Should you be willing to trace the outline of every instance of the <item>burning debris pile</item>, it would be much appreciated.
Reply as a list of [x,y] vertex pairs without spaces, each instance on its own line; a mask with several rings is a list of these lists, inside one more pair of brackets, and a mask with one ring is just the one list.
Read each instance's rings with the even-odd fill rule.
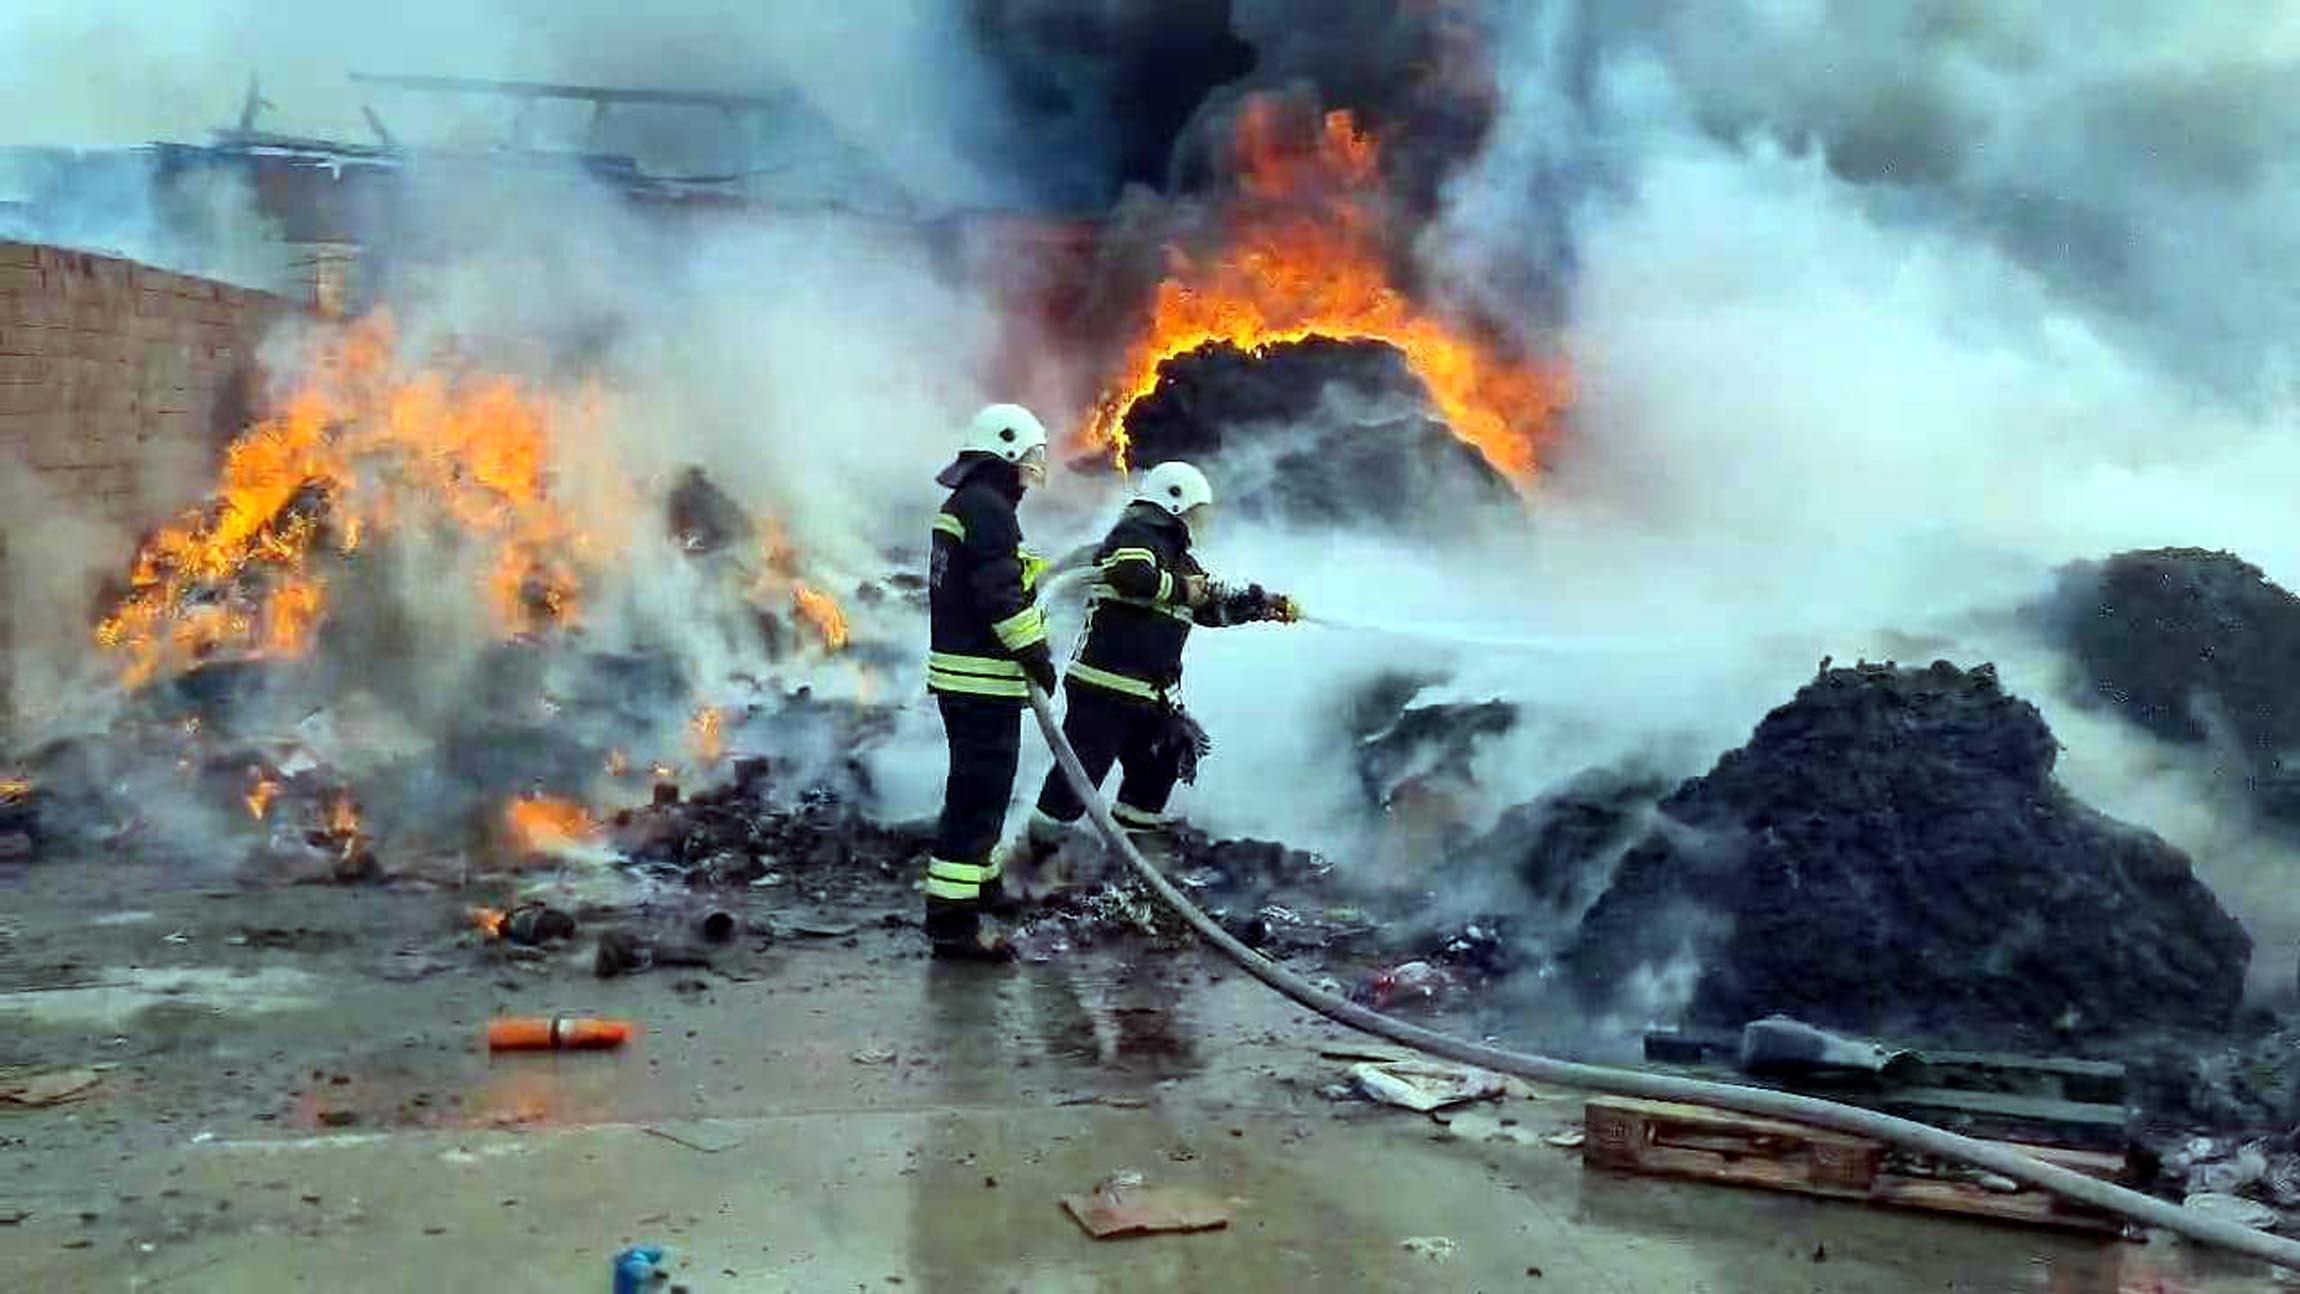
[[600,555],[601,535],[574,523],[574,511],[552,478],[555,456],[593,410],[554,400],[508,379],[466,372],[404,373],[396,362],[396,333],[389,317],[378,313],[324,342],[303,385],[228,449],[215,499],[154,533],[141,547],[125,594],[97,629],[97,643],[118,654],[131,685],[216,660],[302,657],[326,616],[334,558],[348,557],[382,533],[447,527],[470,552],[501,635],[513,638],[571,617],[583,569]]
[[[0,807],[0,820],[28,815],[57,846],[113,849],[131,841],[213,860],[239,849],[260,874],[359,880],[419,856],[476,854],[509,867],[594,847],[602,805],[631,804],[665,777],[703,786],[725,768],[740,723],[755,749],[786,727],[832,783],[847,787],[830,752],[867,749],[868,734],[828,732],[815,686],[846,683],[866,694],[873,665],[847,651],[853,631],[839,602],[800,576],[804,564],[772,520],[754,516],[695,469],[660,491],[606,452],[613,402],[586,379],[556,385],[492,374],[447,351],[415,358],[380,313],[307,337],[308,369],[225,453],[214,498],[150,533],[93,633],[121,700],[98,729],[59,737],[28,753],[26,791]],[[632,610],[636,584],[672,580],[688,615],[666,626]],[[862,699],[830,709],[867,715]]]
[[2196,549],[2163,549],[2122,553],[2103,562],[2081,564],[2065,571],[2051,613],[2055,631],[2077,663],[2088,691],[2159,740],[2209,751],[2220,774],[2245,792],[2261,815],[2300,834],[2300,769],[2287,764],[2287,752],[2300,751],[2300,705],[2291,684],[2300,674],[2300,600],[2234,554]]
[[1625,1006],[1628,987],[1674,963],[1690,980],[1689,1021],[1735,1027],[1775,1011],[1844,1030],[1999,1045],[2228,1024],[2242,994],[2251,941],[2168,844],[2078,803],[2051,778],[2057,745],[2035,708],[2001,690],[1991,668],[1829,668],[1761,723],[1749,743],[1660,802],[1658,821],[1622,856],[1608,890],[1589,911],[1563,965],[1587,996]]
[[[1174,420],[1199,411],[1198,380],[1227,393],[1240,388],[1239,373],[1314,338],[1328,343],[1282,360],[1284,374],[1372,375],[1379,389],[1402,389],[1401,367],[1419,386],[1444,427],[1505,479],[1531,476],[1553,416],[1569,397],[1563,371],[1534,362],[1473,321],[1447,318],[1411,299],[1400,271],[1411,241],[1384,186],[1379,141],[1346,110],[1317,114],[1286,98],[1260,93],[1240,101],[1230,142],[1235,186],[1225,199],[1179,214],[1146,318],[1104,388],[1086,432],[1087,446],[1127,464],[1155,453],[1176,453]],[[1316,402],[1322,383],[1254,382],[1226,418],[1246,420],[1304,398]],[[1135,411],[1169,383],[1164,399],[1138,428]],[[1428,432],[1427,421],[1384,418],[1401,430]],[[1210,368],[1206,378],[1193,381],[1185,355]],[[1397,357],[1368,365],[1368,350]]]

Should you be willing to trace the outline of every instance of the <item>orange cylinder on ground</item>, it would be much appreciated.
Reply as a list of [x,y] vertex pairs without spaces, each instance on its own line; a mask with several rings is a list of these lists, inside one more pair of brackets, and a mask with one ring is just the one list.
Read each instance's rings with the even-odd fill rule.
[[606,1049],[622,1046],[634,1029],[628,1021],[590,1018],[553,1017],[513,1017],[489,1021],[486,1033],[488,1048],[493,1051],[508,1050]]

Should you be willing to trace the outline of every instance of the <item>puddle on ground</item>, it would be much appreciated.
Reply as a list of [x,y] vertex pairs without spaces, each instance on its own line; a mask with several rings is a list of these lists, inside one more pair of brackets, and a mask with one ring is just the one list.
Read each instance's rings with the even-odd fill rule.
[[317,1009],[321,1004],[317,991],[320,981],[308,973],[284,967],[266,967],[249,971],[203,968],[160,969],[113,967],[94,972],[94,983],[17,993],[0,999],[0,1014],[31,1023],[122,1028],[143,1013],[161,1007],[172,1013],[203,1011],[274,1013]]

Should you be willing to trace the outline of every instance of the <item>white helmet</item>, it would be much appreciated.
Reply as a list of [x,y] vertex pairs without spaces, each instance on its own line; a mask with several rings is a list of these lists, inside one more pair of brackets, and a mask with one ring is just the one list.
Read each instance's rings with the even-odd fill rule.
[[937,475],[940,483],[954,488],[965,473],[967,453],[986,454],[1023,468],[1026,476],[1035,481],[1043,480],[1045,460],[1049,437],[1041,421],[1027,409],[1017,404],[1001,403],[987,406],[977,413],[965,431],[960,446],[960,457]]
[[1031,449],[1043,449],[1049,442],[1048,433],[1039,419],[1027,409],[1017,404],[1002,403],[987,406],[976,415],[968,428],[961,446],[962,451],[993,454],[1010,463],[1019,462]]
[[1176,516],[1182,516],[1193,508],[1213,504],[1213,495],[1209,482],[1199,470],[1186,462],[1168,461],[1151,469],[1141,477],[1135,495],[1136,500],[1154,504]]

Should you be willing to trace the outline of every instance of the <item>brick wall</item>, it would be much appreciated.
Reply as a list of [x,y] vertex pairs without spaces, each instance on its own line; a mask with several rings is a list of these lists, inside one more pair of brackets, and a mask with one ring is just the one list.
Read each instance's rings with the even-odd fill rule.
[[[26,605],[25,564],[52,512],[40,503],[61,502],[79,525],[80,540],[94,527],[98,546],[126,554],[140,530],[190,502],[181,473],[157,471],[157,464],[210,460],[247,420],[255,388],[252,354],[265,329],[290,307],[278,297],[162,271],[124,260],[44,246],[0,241],[0,468],[16,487],[0,520],[0,607]],[[0,727],[12,710],[11,664],[16,664],[24,617],[0,611]]]

